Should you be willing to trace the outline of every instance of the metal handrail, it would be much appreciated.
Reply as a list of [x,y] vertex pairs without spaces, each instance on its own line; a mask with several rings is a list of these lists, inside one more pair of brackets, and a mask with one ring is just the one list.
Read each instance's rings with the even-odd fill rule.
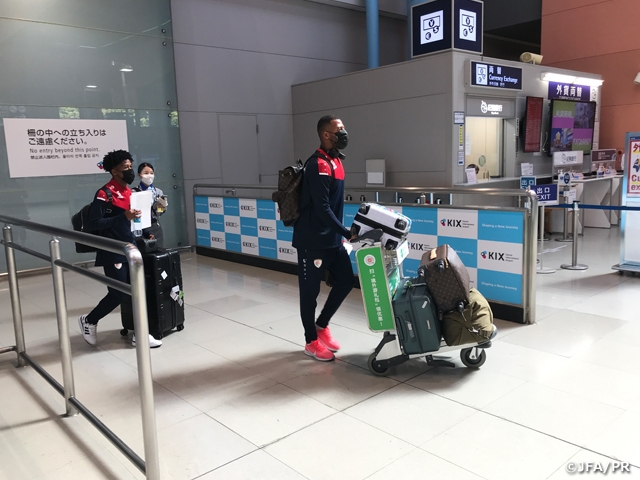
[[[345,187],[345,190],[371,192],[401,192],[424,193],[436,193],[449,194],[453,193],[470,194],[481,194],[485,195],[498,196],[502,195],[512,197],[531,197],[525,190],[517,189],[482,188],[458,187],[434,187],[410,186],[408,187]],[[235,197],[236,190],[268,190],[275,191],[279,187],[275,186],[230,184],[193,184],[193,194],[197,196],[199,188],[214,189],[225,189]]]
[[[159,480],[160,474],[150,355],[144,273],[141,253],[135,245],[111,239],[0,215],[0,223],[4,223],[2,243],[5,249],[16,345],[0,349],[0,353],[16,351],[19,368],[29,364],[57,391],[64,396],[67,416],[81,414],[122,452],[148,479]],[[133,307],[134,327],[136,334],[136,352],[140,390],[145,461],[140,457],[75,397],[75,392],[65,290],[63,274],[64,269],[70,270],[131,295]],[[26,353],[22,314],[15,258],[15,249],[51,263],[61,355],[63,386]],[[125,256],[130,270],[130,285],[76,266],[61,259],[59,241],[60,237],[79,243]],[[14,243],[11,225],[19,226],[32,231],[52,235],[49,245],[50,254],[47,255]]]
[[[524,269],[523,274],[523,299],[524,319],[525,323],[535,323],[535,318],[537,246],[538,202],[535,192],[529,190],[515,189],[483,188],[453,187],[432,187],[414,186],[412,187],[357,187],[349,188],[348,191],[365,192],[375,192],[378,201],[378,192],[396,192],[396,203],[398,199],[397,193],[404,192],[431,194],[430,204],[433,204],[433,194],[441,194],[448,195],[457,194],[495,196],[525,198],[524,209],[527,213],[525,223],[523,253],[524,257],[523,262]],[[277,186],[222,184],[194,184],[193,189],[193,194],[198,196],[198,189],[224,189],[226,194],[236,195],[236,190],[277,190]]]

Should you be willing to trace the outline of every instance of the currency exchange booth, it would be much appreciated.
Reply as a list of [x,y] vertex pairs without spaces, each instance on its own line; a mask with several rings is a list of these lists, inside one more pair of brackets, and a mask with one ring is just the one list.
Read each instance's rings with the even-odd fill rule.
[[[601,76],[527,63],[483,57],[483,2],[479,0],[429,0],[423,2],[411,1],[410,27],[411,61],[361,71],[292,87],[294,123],[294,153],[296,157],[307,157],[308,146],[315,144],[313,125],[318,112],[331,112],[341,116],[351,135],[347,170],[351,177],[350,183],[365,184],[366,159],[385,159],[387,186],[470,186],[477,180],[476,185],[518,189],[522,163],[531,164],[534,175],[551,180],[552,172],[550,100],[582,100],[585,95],[596,104],[592,146],[598,149],[599,104]],[[469,180],[465,170],[469,167],[477,169],[476,179]]]

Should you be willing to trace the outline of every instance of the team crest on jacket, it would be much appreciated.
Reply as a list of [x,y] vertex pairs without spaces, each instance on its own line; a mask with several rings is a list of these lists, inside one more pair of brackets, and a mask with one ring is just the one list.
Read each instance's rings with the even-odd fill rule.
[[314,261],[314,265],[316,268],[320,268],[322,264],[322,259],[315,259]]

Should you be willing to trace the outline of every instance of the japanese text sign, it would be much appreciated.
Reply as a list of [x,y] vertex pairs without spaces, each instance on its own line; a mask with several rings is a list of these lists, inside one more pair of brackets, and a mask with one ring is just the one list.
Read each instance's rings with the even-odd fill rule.
[[546,205],[558,205],[558,184],[547,184],[545,185],[531,185],[531,190],[535,192],[538,198],[539,205],[543,206]]
[[628,168],[626,169],[627,181],[627,197],[640,197],[640,138],[632,138],[628,146],[628,152],[627,156],[629,159]]
[[128,150],[127,126],[125,120],[45,119],[15,118],[5,118],[4,123],[10,178],[90,174],[103,173],[102,158],[110,151],[121,149]]
[[394,318],[391,304],[391,300],[382,251],[378,245],[374,247],[364,248],[359,249],[356,253],[356,259],[365,309],[369,324],[369,328],[373,331],[390,331],[395,329]]

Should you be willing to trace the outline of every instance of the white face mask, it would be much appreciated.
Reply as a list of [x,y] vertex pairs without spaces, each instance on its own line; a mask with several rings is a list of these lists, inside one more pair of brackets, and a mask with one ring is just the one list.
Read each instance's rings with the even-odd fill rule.
[[148,186],[152,184],[154,180],[154,174],[145,174],[147,175],[142,175],[141,178],[142,183],[143,183]]

